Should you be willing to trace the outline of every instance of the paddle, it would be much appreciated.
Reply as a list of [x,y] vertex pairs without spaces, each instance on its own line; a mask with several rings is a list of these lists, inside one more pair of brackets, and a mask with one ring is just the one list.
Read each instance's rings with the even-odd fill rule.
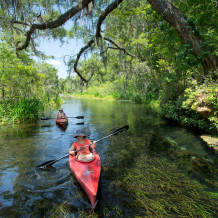
[[76,123],[76,125],[84,125],[84,122],[79,122],[81,123]]
[[[129,126],[127,125],[125,126],[124,126],[118,129],[111,134],[100,139],[95,142],[97,142],[101,141],[111,136],[120,134],[121,133],[128,130],[129,128]],[[68,154],[66,154],[66,155],[55,160],[51,160],[43,163],[35,167],[40,168],[45,168],[45,167],[53,165],[54,163],[70,155]],[[83,147],[73,152],[76,152],[83,149],[84,148],[89,146],[93,144],[91,142],[90,144]]]
[[[84,122],[80,122],[80,123],[73,124],[76,125],[84,125],[85,123]],[[42,128],[47,127],[51,127],[51,125],[43,125],[41,126]]]
[[[41,120],[55,119],[57,118],[42,117],[41,116]],[[80,119],[84,119],[84,116],[77,116],[75,117],[67,117],[70,118],[75,118]]]

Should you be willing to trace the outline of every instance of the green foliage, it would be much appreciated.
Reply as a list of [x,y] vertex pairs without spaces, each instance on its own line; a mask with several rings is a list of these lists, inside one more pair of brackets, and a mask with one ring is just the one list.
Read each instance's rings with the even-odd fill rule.
[[[217,109],[216,90],[214,94],[211,86],[200,87],[203,94],[208,89],[206,102],[214,114],[206,120],[198,117],[198,113],[195,111],[199,104],[195,99],[199,99],[198,87],[207,79],[201,62],[208,55],[217,54],[217,6],[215,1],[188,0],[182,1],[177,0],[170,3],[177,7],[187,19],[188,23],[195,33],[202,39],[201,48],[210,48],[197,56],[193,54],[193,47],[188,44],[184,44],[173,27],[158,14],[147,1],[123,1],[118,9],[114,10],[105,20],[103,36],[110,38],[136,57],[134,59],[102,38],[88,50],[77,66],[79,71],[85,79],[91,78],[88,85],[84,87],[79,77],[70,76],[65,80],[58,80],[55,70],[43,63],[36,64],[24,53],[20,53],[21,58],[17,58],[15,52],[11,47],[2,49],[0,65],[0,78],[4,88],[0,92],[5,98],[21,96],[27,98],[40,96],[44,103],[59,103],[58,96],[59,92],[66,93],[80,93],[97,97],[111,96],[112,98],[130,100],[134,102],[147,104],[158,101],[166,102],[164,111],[167,117],[174,119],[185,125],[193,125],[202,129],[210,127],[211,131],[217,128]],[[22,7],[16,7],[16,18],[22,20],[23,15],[25,24],[31,22],[33,16],[37,22],[55,20],[60,16],[61,12],[69,10],[72,6],[72,2],[60,1],[41,1],[35,0]],[[74,22],[71,31],[65,30],[64,26],[46,31],[47,36],[64,42],[66,36],[80,38],[86,43],[92,38],[96,31],[93,27],[96,23],[102,10],[106,8],[111,1],[95,1],[95,9],[92,14],[92,22],[79,22],[78,16],[73,18]],[[1,4],[1,17],[11,18],[10,4]],[[23,37],[18,34],[9,34],[8,41],[11,45],[18,40],[23,42]],[[5,18],[2,24],[4,31],[9,32],[9,24]],[[74,57],[68,61],[69,73],[75,61]],[[35,14],[38,6],[42,12],[39,17]],[[12,83],[12,88],[9,87],[8,81]],[[196,80],[196,85],[189,81]],[[180,104],[183,95],[184,102]],[[44,33],[38,31],[39,35]],[[17,81],[22,77],[21,82]]]
[[43,109],[43,105],[50,104],[56,104],[60,103],[58,78],[57,75],[57,70],[52,67],[48,64],[44,63],[37,63],[31,59],[29,55],[22,52],[18,58],[15,51],[8,43],[7,43],[2,39],[0,46],[0,99],[1,103],[0,110],[0,122],[21,122],[27,120],[32,120],[38,118],[38,113]]
[[[105,49],[108,45],[104,42],[100,40],[98,47],[92,49],[96,54],[100,47],[102,58],[101,60],[95,55],[91,56],[90,61],[84,61],[81,65],[81,69],[87,79],[87,72],[93,69],[94,75],[90,83],[88,88],[83,88],[81,92],[98,97],[104,97],[109,95],[117,99],[124,99],[139,103],[143,103],[148,104],[154,101],[159,101],[164,102],[164,108],[163,112],[166,117],[174,120],[185,126],[192,126],[208,132],[216,132],[217,128],[217,92],[214,88],[214,84],[209,85],[207,77],[204,73],[201,64],[202,59],[210,53],[202,53],[196,58],[193,53],[193,48],[188,44],[184,44],[178,36],[175,30],[145,1],[124,1],[120,9],[113,11],[112,16],[107,17],[105,27],[105,35],[111,38],[124,48],[130,53],[134,54],[137,58],[133,59],[121,52],[113,49]],[[185,2],[175,1],[172,3],[181,10],[188,19],[189,24],[193,26],[195,31],[205,39],[202,43],[202,47],[209,46],[212,54],[216,52],[217,42],[215,11],[215,3],[209,0],[204,3],[201,1],[186,0]],[[214,114],[207,119],[201,117],[196,109],[202,100],[198,97],[204,93],[206,94],[206,105],[211,109]],[[99,61],[104,61],[104,65],[100,65]],[[80,93],[81,89],[75,88]],[[192,81],[197,81],[194,85]]]
[[176,102],[170,101],[164,105],[163,109],[163,113],[166,118],[171,119],[178,122],[179,123],[184,126],[193,126],[197,128],[205,131],[210,133],[211,127],[212,127],[209,121],[207,120],[202,119],[198,113],[196,111],[192,110],[189,109],[189,110],[182,108],[182,104],[181,100],[179,101],[174,101]]
[[39,113],[40,112],[42,112],[44,108],[42,102],[37,99],[31,98],[33,99],[22,99],[14,101],[13,100],[1,101],[0,110],[0,123],[2,124],[6,123],[19,122],[23,122],[25,121],[38,119]]
[[183,108],[191,108],[194,110],[198,107],[208,106],[209,107],[212,109],[217,110],[218,106],[218,97],[217,99],[218,91],[218,84],[210,79],[211,80],[205,80],[205,82],[203,84],[199,85],[195,82],[197,81],[192,82],[193,86],[185,90],[185,96],[186,100],[183,103]]
[[[218,129],[218,121],[217,116],[218,102],[217,98],[218,90],[218,85],[210,80],[209,81],[205,81],[205,84],[197,85],[196,81],[192,82],[195,84],[190,88],[186,89],[183,97],[176,101],[169,101],[165,104],[163,108],[165,117],[172,119],[180,123],[185,126],[193,126],[209,133],[217,133]],[[201,109],[206,110],[207,114],[203,116],[201,116]]]

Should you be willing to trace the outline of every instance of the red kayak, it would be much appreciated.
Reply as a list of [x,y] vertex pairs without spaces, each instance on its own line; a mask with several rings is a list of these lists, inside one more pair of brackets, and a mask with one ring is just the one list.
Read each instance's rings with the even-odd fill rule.
[[64,126],[67,124],[68,124],[68,118],[59,118],[57,119],[56,120],[56,124]]
[[75,155],[69,155],[69,162],[70,168],[73,173],[80,184],[88,196],[90,200],[93,207],[94,209],[96,205],[96,204],[99,181],[100,177],[101,167],[101,163],[100,158],[96,151],[93,152],[94,156],[94,159],[88,162],[86,162],[80,161],[75,158]]

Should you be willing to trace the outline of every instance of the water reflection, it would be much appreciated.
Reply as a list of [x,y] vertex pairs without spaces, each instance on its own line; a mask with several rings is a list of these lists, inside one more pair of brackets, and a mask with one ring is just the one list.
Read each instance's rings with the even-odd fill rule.
[[68,129],[67,128],[68,124],[60,125],[61,124],[56,124],[59,129],[64,132]]
[[[68,162],[68,158],[58,161],[50,168],[43,170],[36,170],[35,167],[43,162],[61,157],[67,154],[70,146],[75,140],[73,137],[77,129],[84,128],[89,135],[90,140],[98,140],[111,133],[117,129],[128,124],[130,128],[127,132],[107,139],[98,143],[96,149],[100,156],[102,164],[102,174],[100,196],[101,202],[97,213],[101,214],[101,211],[105,211],[112,205],[120,205],[123,211],[128,211],[125,205],[125,201],[128,201],[128,193],[124,192],[120,189],[113,190],[113,177],[103,170],[107,167],[110,156],[120,154],[124,148],[128,150],[129,145],[146,144],[152,135],[163,135],[175,141],[181,148],[198,154],[207,157],[208,155],[199,137],[187,129],[168,125],[159,114],[152,110],[141,105],[133,104],[127,102],[81,99],[72,99],[65,100],[65,102],[62,106],[68,117],[85,116],[84,120],[73,118],[69,118],[69,124],[63,129],[55,123],[55,119],[45,120],[41,120],[35,123],[30,123],[4,126],[0,128],[0,150],[1,154],[0,159],[0,213],[2,217],[15,216],[48,216],[57,212],[55,208],[60,207],[70,216],[78,216],[80,210],[86,208],[90,207],[89,200],[76,180],[69,169]],[[45,112],[45,117],[55,117],[57,113],[57,109],[50,109]]]

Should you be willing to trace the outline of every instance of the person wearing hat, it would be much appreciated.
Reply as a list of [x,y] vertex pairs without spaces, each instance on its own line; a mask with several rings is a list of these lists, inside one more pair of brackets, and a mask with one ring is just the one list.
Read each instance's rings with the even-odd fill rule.
[[62,118],[66,118],[67,120],[67,117],[65,113],[63,112],[63,108],[60,108],[56,118],[58,119]]
[[[88,147],[86,147],[77,152],[76,157],[78,160],[85,161],[89,161],[93,159],[94,157],[93,153],[91,153],[90,148],[93,149],[97,148],[96,147],[96,141],[92,141],[94,142],[91,144],[91,142],[88,138],[86,138],[87,136],[82,129],[76,131],[76,135],[73,137],[78,139],[77,140],[77,141],[73,143],[69,150],[69,154],[71,154],[71,155],[75,153],[75,150],[77,150],[85,146],[86,146]],[[86,145],[92,144],[90,146],[88,146]]]

